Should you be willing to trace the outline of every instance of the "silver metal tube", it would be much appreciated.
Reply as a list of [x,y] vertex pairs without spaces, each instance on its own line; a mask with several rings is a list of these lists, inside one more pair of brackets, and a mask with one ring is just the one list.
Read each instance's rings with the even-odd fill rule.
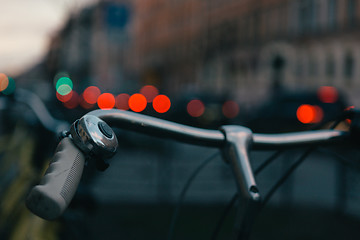
[[145,133],[153,136],[171,138],[182,142],[205,146],[220,147],[225,143],[225,137],[223,133],[218,130],[209,130],[197,128],[160,119],[132,112],[112,109],[113,110],[95,110],[88,113],[88,114],[97,116],[105,121],[111,126],[123,128],[127,130],[131,130],[142,133]]
[[17,88],[15,94],[14,93],[15,100],[26,105],[31,108],[31,109],[34,113],[42,125],[48,130],[54,133],[57,133],[61,131],[65,130],[69,128],[69,124],[67,122],[60,120],[56,119],[52,116],[43,102],[37,95],[25,89]]
[[253,148],[258,149],[273,149],[293,147],[305,145],[311,145],[323,143],[329,143],[338,142],[345,139],[345,138],[349,137],[349,133],[347,132],[335,130],[318,130],[314,131],[309,131],[289,133],[273,134],[253,134]]
[[[153,117],[127,111],[113,109],[111,110],[95,110],[88,113],[89,114],[97,116],[107,122],[112,126],[147,134],[158,137],[165,137],[174,139],[182,142],[215,147],[223,147],[226,141],[225,136],[220,130],[209,130],[192,127]],[[253,133],[252,148],[255,149],[276,149],[323,143],[330,143],[342,140],[348,137],[350,133],[336,130],[318,130],[316,131],[309,131],[289,133],[271,134],[267,134]]]

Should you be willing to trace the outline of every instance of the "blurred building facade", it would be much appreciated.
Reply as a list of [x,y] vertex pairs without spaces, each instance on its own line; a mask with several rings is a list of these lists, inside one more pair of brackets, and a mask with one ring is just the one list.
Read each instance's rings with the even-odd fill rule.
[[68,71],[75,80],[75,86],[81,90],[90,85],[99,85],[103,91],[126,92],[134,92],[143,84],[153,84],[171,96],[177,97],[186,92],[208,92],[214,94],[227,94],[242,104],[250,104],[259,102],[274,91],[281,89],[313,89],[323,85],[333,85],[346,93],[352,103],[356,104],[360,102],[356,89],[360,86],[360,50],[358,35],[360,16],[360,0],[354,0],[222,0],[146,0],[106,0],[98,3],[70,16],[63,28],[53,36],[43,65],[47,74],[46,78],[52,79],[60,71]]
[[302,89],[316,88],[322,85],[332,85],[347,93],[352,102],[359,102],[356,91],[359,86],[360,53],[357,30],[359,26],[360,5],[358,0],[266,0],[259,1],[243,0],[210,1],[194,0],[171,1],[159,0],[144,1],[138,0],[134,2],[137,15],[134,28],[139,69],[144,72],[155,71],[166,80],[167,87],[175,93],[192,89],[214,92],[228,92],[236,97],[239,102],[255,102],[272,89],[276,90],[280,87],[291,89]]
[[80,12],[71,15],[61,30],[53,36],[50,42],[49,51],[45,60],[50,79],[58,73],[63,71],[69,73],[74,81],[75,87],[81,91],[89,85],[96,85],[102,88],[103,91],[110,91],[120,87],[127,88],[129,84],[126,80],[126,69],[128,69],[126,56],[129,55],[130,49],[131,38],[129,29],[132,16],[132,10],[128,0],[120,1],[103,1],[93,6],[88,7]]

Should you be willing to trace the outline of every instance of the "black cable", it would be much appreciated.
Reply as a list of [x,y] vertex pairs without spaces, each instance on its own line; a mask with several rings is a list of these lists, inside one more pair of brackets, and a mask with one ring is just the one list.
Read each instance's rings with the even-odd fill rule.
[[217,152],[211,156],[204,161],[195,169],[186,182],[179,196],[178,201],[173,214],[172,217],[170,225],[167,239],[169,240],[173,239],[173,236],[177,219],[178,219],[179,212],[183,202],[185,195],[191,184],[195,178],[204,167],[217,157],[220,153],[221,152]]
[[[231,208],[233,207],[235,203],[238,198],[238,194],[236,192],[226,206],[216,225],[213,233],[211,239],[214,240],[217,238],[221,228],[225,220],[225,219],[230,212]],[[255,175],[259,174],[263,169],[264,169],[271,163],[281,154],[285,151],[283,150],[279,150],[274,153],[261,164],[254,172]]]
[[352,163],[352,161],[345,158],[345,157],[338,153],[332,150],[323,148],[319,148],[321,149],[317,149],[317,151],[324,154],[328,154],[336,157],[336,159],[346,166],[349,167],[354,167],[360,170],[360,164],[356,164]]
[[279,150],[277,151],[266,160],[258,167],[257,168],[254,172],[255,177],[258,174],[266,167],[272,162],[281,154],[285,151],[282,150]]
[[[301,156],[288,170],[278,182],[276,183],[265,197],[263,203],[263,207],[269,201],[272,196],[276,191],[287,179],[296,169],[307,157],[315,148],[311,148],[304,152]],[[216,239],[219,233],[223,223],[225,219],[234,205],[238,197],[238,195],[236,192],[231,199],[224,209],[223,213],[217,223],[214,231],[211,238],[212,240]],[[283,150],[279,150],[274,153],[259,166],[255,169],[254,174],[256,176],[262,171],[280,155],[285,151]],[[334,122],[330,128],[330,129],[334,129],[343,119],[343,117]],[[349,163],[341,155],[333,153],[335,155],[345,163]],[[323,127],[326,124],[322,123],[324,124],[318,125],[315,129]]]
[[311,148],[310,148],[303,153],[296,162],[292,164],[292,165],[288,170],[276,183],[270,190],[266,196],[264,198],[262,205],[265,206],[272,196],[276,191],[287,179],[296,169],[307,157],[315,148],[313,147]]
[[213,240],[217,239],[219,233],[225,220],[225,219],[230,212],[231,208],[233,207],[235,203],[238,198],[238,194],[236,192],[226,206],[223,212],[216,225],[211,238]]

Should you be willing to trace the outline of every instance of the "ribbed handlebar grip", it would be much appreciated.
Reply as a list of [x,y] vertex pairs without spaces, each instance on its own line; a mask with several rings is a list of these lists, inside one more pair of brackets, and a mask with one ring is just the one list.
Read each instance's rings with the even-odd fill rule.
[[51,220],[60,216],[65,210],[71,201],[76,191],[81,178],[84,166],[85,158],[83,154],[74,144],[70,138],[67,137],[62,139],[57,148],[53,158],[39,185],[36,185],[31,191],[26,200],[26,206],[35,214],[44,219]]

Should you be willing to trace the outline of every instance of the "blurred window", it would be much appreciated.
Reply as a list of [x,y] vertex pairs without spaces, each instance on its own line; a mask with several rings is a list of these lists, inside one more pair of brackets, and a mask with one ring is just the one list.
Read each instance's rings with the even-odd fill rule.
[[354,60],[353,56],[349,53],[348,52],[345,56],[344,61],[344,75],[346,78],[348,82],[349,85],[353,76],[354,68]]
[[348,22],[349,26],[353,27],[354,26],[356,25],[356,14],[357,4],[357,0],[348,0],[347,10]]
[[259,36],[260,36],[260,12],[257,10],[252,14],[251,19],[251,39],[257,41]]
[[300,29],[299,29],[301,34],[306,33],[312,32],[315,29],[316,25],[315,5],[313,0],[304,0],[306,1],[301,1],[299,7],[299,20],[300,26],[299,24]]
[[328,0],[328,26],[330,30],[334,30],[336,28],[337,24],[337,4],[337,0]]
[[120,30],[124,30],[124,29],[127,25],[129,23],[131,14],[129,6],[128,6],[124,4],[116,3],[108,3],[105,7],[105,13],[106,11],[105,18],[108,27],[114,30],[116,29]]
[[287,4],[289,3],[284,3],[286,4],[281,5],[279,11],[280,18],[278,23],[279,25],[279,32],[280,36],[286,36],[288,34],[289,24],[288,20],[289,14],[289,6]]
[[326,61],[326,76],[330,78],[333,78],[335,74],[335,65],[334,58],[332,56],[328,56],[327,60]]
[[310,65],[308,65],[309,67],[309,75],[312,76],[317,76],[318,72],[318,69],[317,62],[314,57],[310,57],[308,64]]
[[304,68],[303,59],[299,56],[296,63],[296,69],[295,67],[296,75],[299,77],[303,77],[304,73]]

